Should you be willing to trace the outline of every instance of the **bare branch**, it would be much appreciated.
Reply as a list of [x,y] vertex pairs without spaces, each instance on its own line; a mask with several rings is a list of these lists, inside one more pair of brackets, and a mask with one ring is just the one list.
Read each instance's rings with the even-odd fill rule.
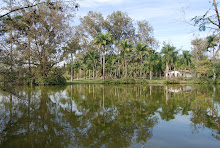
[[1,15],[0,18],[1,18],[10,14],[13,12],[21,10],[28,8],[34,7],[41,4],[45,3],[47,2],[40,2],[42,3],[33,4],[35,5],[30,5],[18,8],[14,9],[10,11],[5,14]]

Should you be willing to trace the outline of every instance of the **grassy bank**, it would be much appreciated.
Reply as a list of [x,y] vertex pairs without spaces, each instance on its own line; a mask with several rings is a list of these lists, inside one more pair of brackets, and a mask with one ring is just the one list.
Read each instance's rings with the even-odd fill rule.
[[101,79],[94,79],[96,80],[90,79],[92,80],[86,79],[80,79],[76,80],[73,80],[73,82],[69,81],[67,81],[67,84],[71,85],[72,84],[135,84],[133,83],[138,84],[161,84],[159,85],[166,84],[196,84],[196,81],[193,79],[183,80],[179,80],[171,79],[167,81],[163,79],[151,80],[144,79],[140,80],[139,79],[135,79],[135,81],[131,80],[119,79],[108,79],[104,81]]
[[90,79],[92,80],[86,79],[79,79],[77,80],[73,80],[73,82],[69,81],[67,81],[67,84],[104,84],[103,80],[101,79],[94,79],[96,80]]

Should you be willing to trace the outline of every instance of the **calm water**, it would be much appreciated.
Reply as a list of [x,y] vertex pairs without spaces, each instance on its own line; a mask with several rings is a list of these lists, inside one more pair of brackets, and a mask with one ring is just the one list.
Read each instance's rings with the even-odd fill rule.
[[10,90],[14,93],[10,94],[6,92],[0,91],[0,147],[9,147],[13,148],[18,147],[92,147],[97,148],[102,147],[115,148],[120,147],[151,148],[159,148],[164,147],[171,148],[206,147],[215,148],[220,147],[220,86],[208,86],[204,85],[196,86],[152,86],[130,85],[111,86],[97,85],[73,85],[71,86],[58,86],[36,87],[32,88],[24,87],[16,87]]

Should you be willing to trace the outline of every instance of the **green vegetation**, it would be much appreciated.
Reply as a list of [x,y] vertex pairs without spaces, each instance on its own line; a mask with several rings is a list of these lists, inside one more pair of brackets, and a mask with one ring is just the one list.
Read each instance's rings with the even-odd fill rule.
[[[97,79],[101,79],[107,84],[124,84],[137,83],[160,83],[171,84],[188,83],[182,80],[188,77],[193,77],[194,81],[190,81],[189,83],[218,83],[220,74],[220,62],[219,55],[220,43],[219,30],[220,26],[214,22],[220,22],[219,17],[209,17],[208,13],[201,17],[197,16],[192,19],[199,26],[200,30],[204,30],[207,25],[212,26],[213,34],[205,38],[196,38],[191,41],[192,49],[178,49],[170,43],[164,43],[161,48],[153,33],[153,28],[147,20],[138,21],[132,20],[127,13],[116,11],[104,18],[102,14],[97,12],[89,11],[87,15],[80,18],[80,24],[76,26],[69,26],[69,22],[73,19],[71,14],[75,11],[69,11],[66,6],[70,6],[66,1],[62,1],[51,3],[44,1],[36,3],[36,5],[28,5],[31,2],[27,0],[19,0],[11,4],[4,0],[8,8],[9,14],[0,16],[0,36],[3,40],[0,40],[0,78],[1,84],[29,84],[46,85],[65,84],[66,81],[76,83],[83,79],[89,80],[93,79],[95,83]],[[217,16],[218,9],[215,0],[213,0],[213,6]],[[67,7],[73,10],[77,9],[78,5],[72,1],[72,7]],[[28,8],[19,7],[19,3],[27,4]],[[178,75],[169,73],[172,71],[182,73]]]

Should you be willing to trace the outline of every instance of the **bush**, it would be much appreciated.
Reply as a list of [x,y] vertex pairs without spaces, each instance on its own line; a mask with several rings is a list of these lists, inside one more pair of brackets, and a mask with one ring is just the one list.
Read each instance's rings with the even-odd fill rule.
[[206,84],[215,83],[211,78],[203,77],[199,78],[194,79],[194,83],[197,84]]
[[149,83],[146,79],[142,79],[144,80],[141,80],[141,84],[148,84]]
[[163,83],[166,84],[180,84],[180,80],[178,79],[169,79],[171,80],[167,80]]
[[40,85],[61,85],[66,84],[66,80],[63,75],[62,69],[58,68],[53,68],[46,77],[38,76],[35,81],[35,84]]

